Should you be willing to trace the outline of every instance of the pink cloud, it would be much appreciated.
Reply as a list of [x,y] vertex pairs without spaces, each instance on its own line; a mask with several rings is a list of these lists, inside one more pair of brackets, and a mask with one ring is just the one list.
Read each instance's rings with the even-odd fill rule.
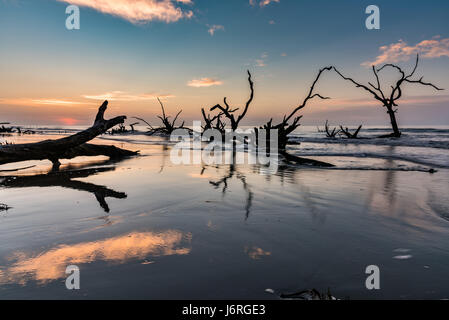
[[207,26],[209,27],[208,32],[211,36],[213,36],[217,30],[221,30],[224,31],[224,26],[220,25],[213,25],[211,26]]
[[172,95],[150,94],[140,94],[136,95],[121,91],[113,91],[95,95],[84,95],[83,97],[87,99],[104,101],[102,100],[119,101],[141,101],[154,100],[158,98],[170,98],[174,96]]
[[408,45],[404,40],[400,40],[396,43],[380,47],[379,49],[381,53],[374,61],[367,61],[360,64],[363,66],[370,67],[373,65],[377,65],[385,63],[391,63],[405,61],[409,60],[410,57],[420,53],[420,58],[438,58],[444,56],[449,56],[449,38],[441,39],[437,36],[430,40],[424,40],[413,46]]
[[200,79],[196,79],[189,81],[187,85],[191,87],[207,87],[221,85],[224,83],[222,81],[210,78],[202,78]]
[[30,106],[63,106],[61,105],[68,106],[74,106],[88,104],[84,102],[63,99],[43,98],[39,99],[23,98],[15,98],[13,99],[0,99],[0,105],[7,105]]
[[[175,5],[171,0],[56,0],[58,1],[80,6],[88,7],[103,13],[120,17],[133,23],[146,23],[154,20],[169,23],[177,21],[184,18],[190,18],[193,16],[193,12],[189,10],[183,10]],[[176,0],[177,3],[190,4],[194,3],[190,0]]]
[[256,6],[258,2],[259,5],[260,7],[264,7],[270,4],[271,3],[280,3],[280,0],[260,0],[259,2],[256,1],[258,0],[249,0],[250,5],[252,6]]
[[263,0],[259,2],[259,5],[262,7],[269,5],[271,3],[278,3],[281,1],[279,0]]

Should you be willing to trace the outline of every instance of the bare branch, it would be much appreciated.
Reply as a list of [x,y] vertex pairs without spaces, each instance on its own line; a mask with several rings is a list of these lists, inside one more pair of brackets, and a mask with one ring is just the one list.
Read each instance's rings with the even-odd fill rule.
[[302,103],[302,104],[297,107],[291,112],[289,116],[285,117],[283,122],[286,123],[300,110],[304,108],[307,104],[308,101],[316,97],[318,97],[322,99],[329,99],[331,98],[320,96],[322,95],[317,94],[313,94],[313,92],[317,83],[321,76],[324,71],[328,71],[332,69],[332,67],[326,67],[319,70],[318,74],[313,82],[308,94]]
[[247,71],[248,75],[248,80],[250,87],[250,97],[246,103],[245,108],[242,114],[238,117],[237,122],[237,124],[244,118],[254,97],[254,84],[252,80],[252,76],[249,70]]
[[382,102],[384,102],[384,101],[376,92],[372,90],[368,87],[362,84],[357,82],[351,78],[345,76],[341,73],[334,67],[333,66],[334,71],[335,71],[345,80],[352,82],[356,87],[361,88],[362,88],[370,93],[378,100]]
[[224,107],[219,104],[216,105],[209,110],[211,111],[215,111],[213,110],[219,109],[222,113],[222,115],[225,115],[227,119],[228,118],[231,123],[231,127],[233,131],[237,129],[240,122],[246,115],[250,105],[253,100],[254,96],[254,84],[252,80],[252,76],[249,70],[247,71],[248,75],[248,80],[250,87],[250,97],[248,101],[246,102],[245,107],[242,113],[236,119],[233,113],[234,113],[239,110],[239,108],[231,109],[230,105],[228,104],[226,96],[224,99],[224,103],[225,107]]

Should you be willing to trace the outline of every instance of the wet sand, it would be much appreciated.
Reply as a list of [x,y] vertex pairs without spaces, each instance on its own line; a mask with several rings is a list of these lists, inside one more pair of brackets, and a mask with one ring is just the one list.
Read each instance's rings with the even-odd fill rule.
[[[32,168],[15,172],[1,172],[0,201],[13,208],[0,213],[0,298],[45,299],[49,298],[224,299],[278,299],[278,294],[314,288],[323,292],[329,289],[336,298],[367,299],[449,299],[449,218],[448,197],[449,170],[441,167],[436,174],[416,171],[386,170],[341,170],[321,169],[284,165],[275,174],[261,174],[258,167],[250,165],[175,165],[170,162],[169,146],[162,144],[143,144],[97,139],[97,143],[112,143],[123,148],[141,151],[141,156],[115,162],[100,158],[80,158],[63,162],[62,171],[70,171],[68,175],[48,176],[52,166],[47,162],[20,163],[1,166],[1,170],[36,165]],[[72,264],[79,266],[81,275],[81,290],[68,291],[65,286],[65,267]],[[381,290],[369,291],[365,287],[367,265],[378,265],[381,273]],[[363,160],[380,166],[398,168],[398,159],[344,159],[357,162],[358,167]],[[318,160],[340,163],[343,158],[336,156],[313,156]],[[40,135],[21,137],[20,141],[41,139]],[[265,292],[269,287],[275,294]]]

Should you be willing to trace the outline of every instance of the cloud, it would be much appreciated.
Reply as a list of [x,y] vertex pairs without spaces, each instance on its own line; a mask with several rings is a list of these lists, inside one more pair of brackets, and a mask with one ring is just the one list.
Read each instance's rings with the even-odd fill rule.
[[221,30],[224,31],[224,26],[220,25],[215,25],[209,26],[208,24],[209,30],[208,28],[208,33],[212,36],[214,35],[217,30]]
[[271,3],[280,3],[280,0],[263,0],[259,2],[259,5],[262,7],[269,5]]
[[121,91],[114,91],[96,95],[84,95],[83,97],[87,99],[95,100],[99,100],[104,101],[102,100],[117,101],[140,101],[153,100],[157,98],[169,98],[174,97],[173,95],[161,94],[162,95],[154,94],[141,94],[137,95],[129,94],[125,92]]
[[43,98],[39,99],[21,98],[16,98],[14,99],[0,99],[0,104],[3,105],[9,105],[32,106],[38,106],[47,105],[52,106],[50,105],[58,106],[62,105],[69,106],[73,106],[86,104],[88,103],[82,102],[69,100],[57,99],[51,99]]
[[195,79],[188,82],[187,85],[191,87],[197,87],[195,88],[203,87],[207,87],[221,85],[223,84],[223,82],[219,80],[210,78],[203,78],[199,79]]
[[261,1],[253,0],[249,0],[250,5],[252,6],[256,6],[257,4],[261,7],[264,7],[270,4],[271,3],[280,3],[280,0],[259,0]]
[[421,58],[438,58],[444,56],[449,56],[449,38],[441,39],[438,35],[429,40],[424,40],[413,46],[408,45],[404,40],[400,40],[396,43],[380,47],[379,49],[381,53],[374,61],[367,61],[360,64],[363,66],[370,67],[373,65],[377,65],[385,63],[391,63],[405,61],[419,53]]
[[[117,16],[136,24],[139,23],[146,23],[152,21],[162,21],[168,23],[172,23],[184,18],[191,18],[194,13],[190,10],[184,10],[176,6],[173,1],[169,0],[56,0],[58,1],[80,6],[88,7],[103,13]],[[192,0],[176,0],[176,3],[189,4],[193,4]]]
[[256,59],[256,65],[259,67],[265,67],[266,65],[265,61],[262,59]]
[[256,66],[261,67],[265,67],[266,65],[266,59],[268,58],[268,54],[267,53],[263,53],[260,58],[255,60],[256,64]]

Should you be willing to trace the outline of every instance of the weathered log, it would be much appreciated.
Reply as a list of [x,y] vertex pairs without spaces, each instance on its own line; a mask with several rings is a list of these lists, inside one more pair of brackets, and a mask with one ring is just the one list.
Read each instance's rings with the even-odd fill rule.
[[47,140],[35,143],[19,144],[0,146],[0,164],[32,160],[43,160],[47,159],[51,161],[57,166],[60,164],[59,159],[70,159],[79,156],[92,156],[105,155],[113,158],[134,155],[138,153],[110,146],[106,146],[87,144],[87,142],[104,133],[115,125],[123,123],[127,116],[119,116],[109,120],[104,120],[104,115],[109,101],[105,101],[100,107],[95,119],[93,126],[85,130],[70,136],[55,140]]

